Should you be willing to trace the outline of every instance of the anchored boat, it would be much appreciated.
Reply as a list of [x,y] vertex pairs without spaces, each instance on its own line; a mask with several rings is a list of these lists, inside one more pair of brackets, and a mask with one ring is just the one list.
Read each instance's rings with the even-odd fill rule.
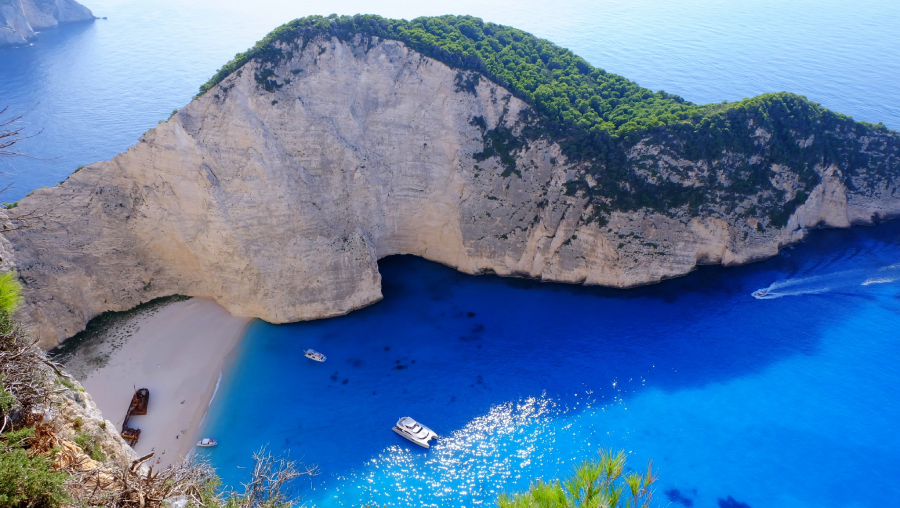
[[204,438],[199,441],[196,446],[201,447],[212,447],[217,445],[218,444],[216,440],[209,438]]
[[325,362],[327,358],[323,354],[315,351],[311,349],[309,349],[305,352],[305,356],[310,359],[319,362]]
[[412,442],[426,448],[430,448],[429,440],[433,439],[437,439],[438,435],[433,431],[409,417],[403,417],[397,423],[392,430]]

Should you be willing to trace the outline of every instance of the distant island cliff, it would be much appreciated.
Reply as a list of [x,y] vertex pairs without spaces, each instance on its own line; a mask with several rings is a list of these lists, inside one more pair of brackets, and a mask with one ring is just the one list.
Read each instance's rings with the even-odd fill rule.
[[44,218],[34,226],[0,235],[0,258],[25,281],[22,316],[47,348],[81,330],[89,319],[105,311],[126,309],[153,298],[175,293],[213,298],[235,315],[259,317],[274,323],[336,316],[381,299],[378,259],[395,254],[414,254],[471,273],[490,273],[572,283],[632,287],[686,274],[700,264],[734,265],[772,257],[784,246],[802,240],[810,227],[866,224],[900,214],[900,134],[883,126],[858,122],[791,93],[768,94],[734,103],[696,105],[665,92],[654,92],[592,66],[570,52],[522,31],[463,16],[394,20],[371,16],[302,18],[283,26],[221,69],[192,102],[144,136],[127,152],[77,171],[59,186],[41,189],[19,202],[10,214],[38,213]]
[[34,39],[38,30],[53,28],[63,23],[93,20],[95,17],[89,9],[74,0],[0,0],[0,46],[25,44]]

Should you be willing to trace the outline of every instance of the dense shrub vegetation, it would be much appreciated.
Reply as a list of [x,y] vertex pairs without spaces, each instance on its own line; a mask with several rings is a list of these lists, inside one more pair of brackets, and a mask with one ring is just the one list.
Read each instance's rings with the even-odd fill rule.
[[29,451],[31,441],[36,436],[33,428],[28,427],[0,434],[0,507],[30,507],[43,508],[56,507],[69,500],[64,488],[64,484],[67,474],[54,470],[52,461],[49,457]]
[[[881,175],[897,176],[898,138],[892,134],[888,145],[877,147],[891,155],[866,150],[859,137],[890,133],[884,126],[856,122],[797,95],[785,93],[767,94],[733,103],[696,105],[670,93],[650,91],[620,76],[595,68],[572,52],[520,30],[468,16],[421,17],[410,21],[388,19],[373,15],[339,16],[299,18],[278,28],[246,52],[237,55],[200,88],[200,96],[253,59],[261,64],[255,76],[262,89],[271,93],[283,86],[273,68],[318,37],[372,43],[374,37],[401,41],[413,49],[459,70],[455,84],[458,92],[475,93],[480,74],[501,85],[533,107],[539,117],[527,119],[522,139],[512,139],[509,131],[485,130],[485,149],[478,157],[499,156],[504,177],[523,176],[515,167],[514,153],[533,139],[545,136],[559,143],[568,159],[581,164],[597,185],[588,185],[584,175],[567,183],[567,191],[587,195],[595,206],[594,218],[601,224],[609,211],[647,208],[666,213],[685,206],[695,215],[705,205],[717,206],[719,211],[732,209],[748,196],[760,196],[748,213],[765,218],[769,224],[780,228],[820,180],[815,168],[836,165],[848,180],[861,168],[873,168]],[[656,174],[652,160],[634,161],[630,150],[642,140],[672,148],[674,157],[702,163],[711,169],[704,178],[687,185]],[[799,174],[799,189],[789,195],[772,185],[773,164],[780,164]],[[636,174],[643,163],[652,177]]]
[[595,68],[568,50],[515,28],[484,22],[478,18],[467,16],[449,16],[419,18],[412,21],[388,19],[373,15],[329,17],[313,16],[294,20],[272,32],[249,51],[238,55],[200,89],[202,94],[254,57],[266,62],[279,61],[285,54],[272,43],[279,42],[308,41],[319,35],[334,36],[342,40],[350,40],[358,34],[402,41],[418,52],[441,61],[455,68],[476,71],[507,88],[549,117],[556,128],[588,133],[613,133],[619,136],[669,123],[699,119],[709,107],[694,105],[674,95],[647,90],[620,76]]
[[[575,135],[582,139],[606,140],[608,134],[623,138],[663,126],[688,126],[712,133],[728,128],[723,115],[714,115],[730,109],[745,109],[753,116],[764,115],[769,102],[778,107],[788,106],[787,111],[773,111],[791,116],[798,112],[797,120],[828,115],[833,120],[848,119],[791,94],[771,94],[735,103],[696,105],[665,91],[654,92],[620,76],[595,68],[570,51],[516,28],[484,22],[479,18],[463,16],[422,17],[411,21],[387,19],[376,15],[334,16],[329,17],[313,16],[294,20],[274,30],[247,52],[239,54],[199,89],[201,95],[252,59],[268,62],[276,62],[293,53],[278,48],[277,43],[303,42],[303,46],[317,36],[324,35],[346,41],[360,35],[401,41],[417,51],[459,69],[476,71],[505,87],[547,116],[553,131]],[[716,139],[706,138],[701,145],[714,150]],[[867,128],[886,130],[881,124]],[[804,102],[801,111],[794,108]]]
[[64,488],[67,475],[55,469],[49,456],[36,450],[33,445],[36,438],[32,409],[45,401],[49,395],[49,391],[35,368],[40,352],[11,318],[20,301],[21,286],[15,273],[10,271],[0,275],[0,507],[21,507],[54,508],[69,500]]

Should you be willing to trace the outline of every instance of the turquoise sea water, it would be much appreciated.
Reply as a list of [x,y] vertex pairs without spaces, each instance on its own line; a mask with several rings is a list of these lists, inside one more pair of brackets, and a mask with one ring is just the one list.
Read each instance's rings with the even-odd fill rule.
[[[501,489],[525,488],[532,477],[553,478],[602,447],[624,448],[636,466],[652,457],[662,476],[658,496],[676,506],[714,507],[729,497],[755,507],[801,507],[892,506],[900,495],[897,424],[900,414],[897,393],[900,317],[900,223],[873,228],[815,232],[812,240],[770,261],[744,268],[704,268],[687,277],[646,288],[622,291],[463,275],[426,261],[399,256],[381,261],[385,300],[348,316],[321,321],[277,326],[255,321],[242,342],[209,413],[206,432],[223,443],[208,455],[228,483],[240,483],[251,453],[262,446],[320,466],[323,472],[306,488],[307,499],[315,506],[490,506]],[[444,436],[429,452],[414,447],[389,431],[396,418],[410,414]],[[755,301],[749,293],[771,285],[779,298]],[[329,356],[323,365],[303,358],[303,350],[311,347]]]
[[[223,444],[207,454],[229,484],[238,483],[251,452],[263,445],[320,466],[323,472],[303,489],[307,500],[316,506],[358,506],[368,501],[390,506],[490,506],[499,490],[525,487],[532,477],[554,478],[602,446],[626,449],[635,466],[652,457],[662,476],[658,496],[666,506],[879,507],[896,505],[900,495],[898,373],[900,322],[900,223],[856,230],[815,232],[811,240],[767,262],[740,268],[704,268],[682,279],[626,292],[462,275],[422,260],[400,257],[382,260],[385,300],[343,318],[282,326],[254,323],[236,352],[208,415],[206,430]],[[98,0],[87,5],[110,20],[46,31],[32,47],[0,50],[0,104],[25,115],[31,132],[43,132],[20,147],[35,158],[3,161],[1,181],[16,185],[0,199],[12,201],[36,187],[55,184],[78,166],[115,155],[189,99],[216,68],[282,22],[306,14],[371,12],[394,17],[463,12],[522,28],[572,49],[595,65],[697,102],[718,102],[779,90],[795,91],[856,118],[900,128],[900,3],[889,1],[849,2],[684,0],[679,2],[539,1],[337,2],[255,1]],[[408,414],[431,426],[444,437],[431,451],[413,449],[389,430],[396,418]],[[307,346],[324,352],[330,360],[320,365],[301,357]],[[754,300],[749,293],[767,287],[774,299]]]

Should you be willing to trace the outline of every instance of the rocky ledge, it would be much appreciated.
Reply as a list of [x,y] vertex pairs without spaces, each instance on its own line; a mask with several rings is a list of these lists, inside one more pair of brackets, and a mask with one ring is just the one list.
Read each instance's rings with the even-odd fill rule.
[[[829,133],[859,148],[795,168],[766,158],[774,133],[747,120],[755,150],[751,163],[766,170],[765,188],[733,199],[718,198],[661,209],[655,205],[616,207],[614,201],[598,199],[602,175],[589,161],[569,158],[559,142],[532,129],[533,108],[500,85],[430,58],[393,39],[320,37],[276,44],[283,56],[279,61],[249,60],[115,159],[86,166],[57,187],[40,189],[7,212],[12,216],[35,212],[43,218],[32,226],[0,236],[2,263],[17,270],[26,284],[22,316],[47,348],[80,331],[91,318],[107,310],[123,310],[162,295],[181,294],[213,298],[232,313],[277,323],[337,316],[381,299],[378,259],[395,254],[414,254],[473,274],[490,273],[572,283],[625,287],[652,283],[688,273],[701,263],[739,264],[770,257],[817,226],[846,227],[897,215],[898,135],[885,129],[857,129],[850,120]],[[714,160],[690,156],[677,136],[662,136],[656,131],[629,145],[623,159],[629,177],[621,179],[620,193],[638,182],[659,183],[709,195],[731,186],[749,163],[744,155],[724,151]],[[798,148],[814,143],[807,131],[786,134]]]

